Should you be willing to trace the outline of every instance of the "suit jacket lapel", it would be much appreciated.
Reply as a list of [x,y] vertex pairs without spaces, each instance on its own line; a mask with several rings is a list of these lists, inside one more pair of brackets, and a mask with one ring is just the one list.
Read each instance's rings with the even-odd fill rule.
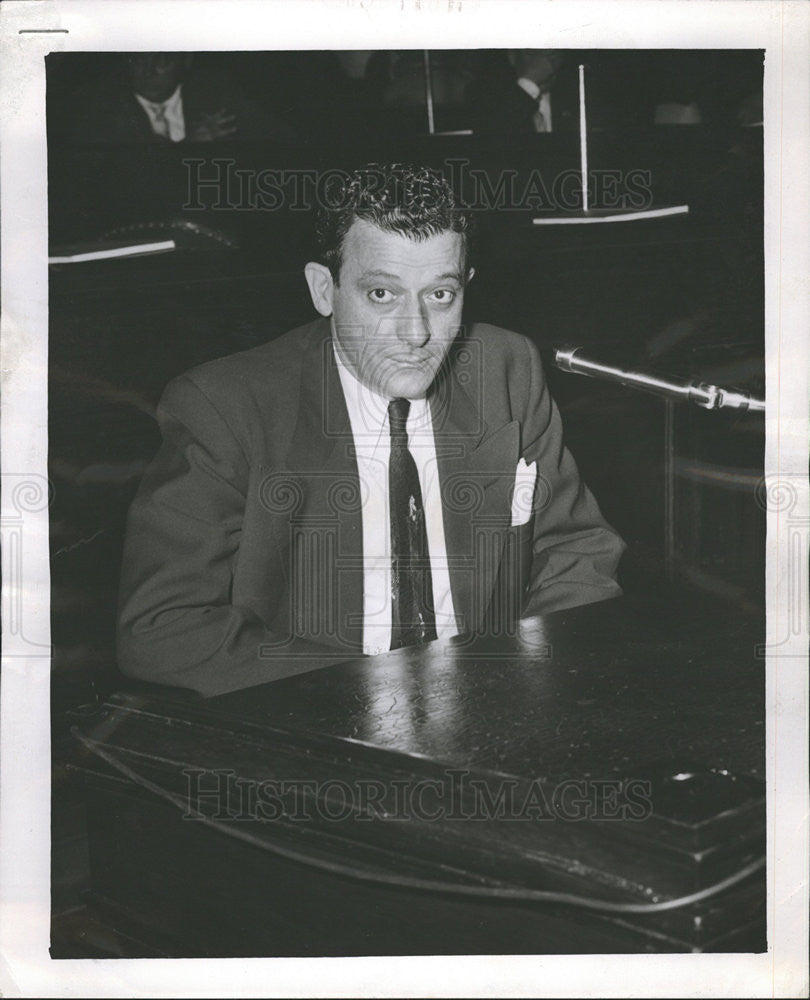
[[362,650],[363,583],[361,501],[360,486],[351,427],[332,348],[330,327],[327,320],[314,323],[304,355],[297,420],[287,455],[287,468],[300,485],[303,500],[293,524],[298,572],[295,598],[295,626],[312,638]]
[[517,420],[491,430],[484,422],[482,408],[465,389],[465,385],[476,386],[472,373],[482,369],[472,363],[475,345],[466,343],[453,353],[456,359],[466,352],[467,364],[451,363],[431,395],[431,402],[444,516],[444,525],[454,606],[465,632],[482,627],[496,580],[502,552],[511,521],[511,487],[514,481],[519,449],[519,426]]

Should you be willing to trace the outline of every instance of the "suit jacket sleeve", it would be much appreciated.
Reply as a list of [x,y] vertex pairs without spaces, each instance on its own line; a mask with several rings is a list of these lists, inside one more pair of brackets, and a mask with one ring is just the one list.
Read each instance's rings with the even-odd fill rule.
[[538,352],[529,340],[525,340],[530,377],[527,407],[523,423],[521,451],[527,462],[537,461],[538,477],[530,575],[522,615],[528,616],[595,602],[620,595],[621,590],[616,580],[617,567],[625,546],[616,532],[606,523],[593,496],[581,480],[574,460],[564,445],[560,415],[548,389]]
[[123,674],[145,680],[189,688],[208,696],[285,677],[347,659],[339,651],[299,638],[290,640],[267,628],[253,611],[230,603],[232,572],[239,546],[249,474],[248,460],[241,446],[213,404],[189,377],[181,377],[168,386],[157,412],[164,443],[145,476],[129,514],[122,573],[118,633],[118,662]]

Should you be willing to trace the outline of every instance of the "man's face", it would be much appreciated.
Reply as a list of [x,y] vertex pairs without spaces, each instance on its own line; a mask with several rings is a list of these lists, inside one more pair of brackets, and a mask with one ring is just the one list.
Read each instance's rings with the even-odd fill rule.
[[183,57],[177,53],[140,53],[127,56],[127,66],[130,80],[134,91],[149,101],[160,102],[167,100],[172,94],[181,80],[184,66]]
[[330,286],[333,331],[342,360],[365,385],[386,398],[421,398],[426,394],[460,328],[464,286],[464,244],[462,235],[448,231],[420,242],[383,230],[363,220],[355,220],[345,237],[339,284]]

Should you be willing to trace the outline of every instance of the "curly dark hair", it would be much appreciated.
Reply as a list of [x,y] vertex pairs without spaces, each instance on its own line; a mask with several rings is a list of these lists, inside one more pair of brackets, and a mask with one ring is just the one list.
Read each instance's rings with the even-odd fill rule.
[[422,241],[448,231],[462,234],[465,264],[469,262],[473,230],[472,215],[464,211],[445,177],[438,171],[426,166],[397,163],[369,163],[349,174],[336,171],[324,188],[324,202],[317,211],[316,234],[322,261],[328,267],[337,285],[343,260],[342,251],[347,232],[356,219],[366,220],[385,231],[404,235],[415,241]]

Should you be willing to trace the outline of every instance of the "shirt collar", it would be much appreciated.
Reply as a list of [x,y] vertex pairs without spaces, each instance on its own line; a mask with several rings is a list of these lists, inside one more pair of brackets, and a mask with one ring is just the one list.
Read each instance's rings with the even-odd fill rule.
[[159,102],[151,101],[143,97],[136,92],[135,96],[138,101],[145,109],[154,111],[163,110],[164,114],[171,114],[177,110],[181,99],[181,95],[182,83],[179,83],[174,91],[166,100]]

